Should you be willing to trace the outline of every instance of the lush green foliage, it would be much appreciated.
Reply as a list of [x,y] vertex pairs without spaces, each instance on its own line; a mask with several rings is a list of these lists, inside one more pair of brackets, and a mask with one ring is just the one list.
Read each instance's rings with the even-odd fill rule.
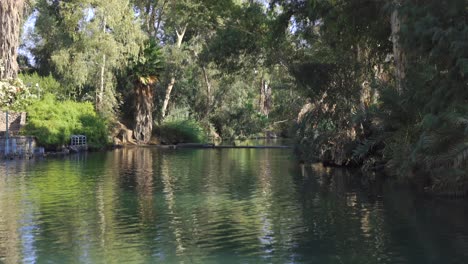
[[[201,134],[220,135],[224,138],[247,137],[272,130],[296,136],[299,154],[305,159],[324,162],[336,165],[361,165],[365,170],[384,169],[399,178],[423,182],[431,191],[444,193],[461,183],[454,193],[458,195],[468,192],[466,142],[466,125],[468,93],[466,76],[468,72],[468,22],[465,0],[441,1],[398,0],[388,1],[350,0],[271,0],[268,5],[263,1],[239,1],[188,0],[176,1],[132,0],[93,1],[83,0],[71,2],[38,0],[37,7],[36,36],[32,37],[37,72],[45,76],[51,73],[62,85],[57,85],[51,77],[22,76],[27,83],[37,83],[61,99],[94,100],[98,111],[106,116],[120,116],[127,123],[139,124],[136,135],[147,135],[140,142],[147,142],[153,122],[160,124],[158,133],[166,143],[202,141]],[[120,97],[125,101],[120,113],[117,102]],[[37,95],[34,85],[27,92]],[[161,69],[161,61],[167,62]]]
[[297,136],[301,154],[304,158],[342,165],[360,163],[364,169],[381,169],[385,167],[389,173],[399,178],[412,181],[427,187],[426,189],[440,194],[463,195],[468,194],[466,143],[468,139],[466,125],[468,93],[466,75],[468,19],[465,0],[445,1],[426,1],[423,6],[419,1],[363,1],[359,0],[343,1],[274,1],[286,10],[277,20],[279,25],[288,25],[292,18],[295,23],[295,32],[284,40],[302,44],[292,49],[289,68],[300,85],[301,90],[312,100],[298,127]]
[[244,138],[251,136],[254,136],[260,133],[266,128],[268,121],[267,117],[255,110],[253,104],[249,103],[241,107],[237,107],[221,109],[215,112],[211,118],[211,121],[213,125],[223,139]]
[[140,83],[144,85],[150,85],[155,83],[158,79],[158,77],[163,69],[163,56],[160,48],[155,41],[151,39],[143,46],[141,52],[137,58],[131,66],[129,70],[129,74],[133,74],[134,78],[134,83]]
[[164,122],[164,123],[156,127],[155,133],[158,136],[162,143],[167,144],[190,143],[202,143],[207,141],[207,136],[205,131],[200,123],[194,120],[181,120]]
[[[151,113],[158,124],[178,109],[186,109],[188,116],[204,124],[211,134],[219,134],[225,137],[246,137],[276,128],[286,130],[303,100],[293,88],[295,84],[285,66],[278,67],[280,60],[269,54],[273,53],[269,28],[275,14],[269,12],[264,4],[254,1],[223,1],[201,0],[168,1],[136,0],[128,2],[119,0],[94,2],[86,0],[70,2],[37,0],[35,30],[29,35],[28,42],[34,43],[32,50],[36,64],[30,72],[37,72],[42,76],[52,75],[60,82],[60,86],[45,90],[41,86],[54,87],[54,83],[40,84],[41,92],[52,92],[60,99],[71,99],[79,101],[94,101],[97,110],[106,117],[121,117],[126,124],[135,124],[140,115],[135,115],[136,102],[144,102],[143,97],[135,97],[134,88],[151,83],[154,97],[144,103],[146,108],[144,120],[151,119]],[[31,83],[47,82],[51,77],[42,78],[37,75],[24,76]],[[155,43],[162,47],[147,53],[144,44],[146,38],[151,46]],[[259,92],[264,83],[268,84],[266,95]],[[132,20],[132,12],[125,12],[132,7],[138,19]],[[295,102],[291,108],[288,104],[288,97]],[[162,72],[160,61],[166,61]],[[279,127],[272,124],[284,120]],[[117,101],[123,101],[120,110]],[[290,78],[286,83],[280,80]]]
[[41,76],[36,72],[30,74],[19,74],[18,77],[29,89],[39,97],[42,95],[49,93],[56,95],[58,98],[65,99],[66,93],[63,88],[57,80],[51,75],[45,76],[46,77]]
[[134,58],[138,53],[145,37],[134,17],[132,8],[127,1],[118,0],[102,1],[92,1],[84,0],[68,2],[38,0],[37,5],[38,14],[36,25],[36,31],[42,39],[34,48],[33,52],[37,59],[39,70],[44,74],[53,73],[61,83],[71,98],[93,100],[100,113],[110,118],[114,117],[119,104],[118,95],[115,91],[115,72],[125,67],[130,59]]
[[[467,177],[468,173],[466,146],[468,139],[465,120],[468,115],[466,104],[468,100],[467,73],[468,14],[466,12],[466,1],[460,0],[452,1],[430,1],[424,5],[420,5],[417,1],[409,1],[401,7],[401,12],[405,17],[405,22],[402,33],[402,40],[406,53],[408,64],[404,90],[399,99],[397,109],[402,109],[404,113],[397,116],[393,113],[394,127],[397,131],[396,135],[402,131],[409,131],[404,144],[392,134],[388,146],[394,149],[390,153],[390,164],[398,170],[401,175],[407,175],[419,177],[423,175],[429,176],[432,184],[430,189],[437,193],[456,195],[464,195],[468,193]],[[399,165],[395,163],[403,159],[402,155],[407,155],[406,161]]]
[[28,122],[22,133],[37,137],[38,143],[39,144],[48,148],[55,148],[60,146],[69,144],[71,134],[77,134],[86,135],[90,146],[98,148],[106,146],[108,142],[108,128],[105,120],[97,115],[91,103],[80,103],[72,101],[57,101],[52,94],[46,94],[42,100],[38,101],[27,107],[28,117]]

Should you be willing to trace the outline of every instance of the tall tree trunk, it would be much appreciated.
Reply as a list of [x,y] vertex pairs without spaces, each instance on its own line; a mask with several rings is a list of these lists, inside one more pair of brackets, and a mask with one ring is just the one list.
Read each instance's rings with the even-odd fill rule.
[[[104,98],[105,86],[105,75],[106,59],[106,54],[102,54],[102,63],[100,69],[99,92],[97,93],[96,100],[96,109],[98,112],[102,112],[103,108],[102,106]],[[102,21],[102,28],[104,35],[106,32],[106,18],[104,17]]]
[[158,1],[147,1],[145,6],[139,11],[143,13],[142,15],[144,22],[145,30],[151,38],[157,38],[158,33],[160,28],[165,9],[169,1],[170,0],[164,0],[161,5]]
[[397,87],[397,92],[401,94],[404,89],[404,84],[406,65],[406,56],[400,40],[400,35],[402,19],[399,9],[401,5],[401,0],[395,0],[394,3],[395,6],[391,15],[391,22],[392,38],[394,58],[395,70],[396,83]]
[[16,78],[19,69],[17,61],[18,50],[20,39],[20,34],[21,24],[24,8],[24,0],[0,0],[0,79],[5,79]]
[[183,39],[185,35],[188,24],[185,24],[180,30],[176,30],[177,38],[176,46],[179,50],[181,47],[181,46]]
[[163,121],[166,116],[166,113],[168,105],[170,98],[171,93],[175,83],[175,77],[171,77],[171,79],[166,89],[165,99],[164,100],[162,108],[162,119]]
[[[166,116],[167,109],[170,99],[172,90],[174,86],[176,81],[175,76],[173,73],[171,79],[166,89],[165,99],[164,100],[161,115],[162,115],[162,119],[163,121]],[[177,38],[176,46],[179,50],[181,48],[182,42],[188,26],[188,24],[185,24],[180,30],[176,30]]]
[[268,81],[263,78],[262,79],[261,83],[260,96],[260,111],[263,115],[268,116],[271,109],[271,88],[268,82]]
[[145,144],[149,142],[152,136],[153,120],[152,114],[153,108],[153,91],[151,85],[147,85],[139,84],[135,89],[136,110],[135,115],[135,120],[136,122],[134,130],[134,136],[136,140],[139,144]]
[[211,111],[212,101],[213,101],[212,94],[212,87],[207,74],[205,66],[202,66],[202,70],[207,90],[207,107],[206,111],[205,116],[208,117]]
[[101,111],[104,98],[105,86],[105,75],[106,59],[106,55],[104,54],[102,59],[102,63],[100,73],[100,85],[99,92],[97,98],[96,107],[97,111]]
[[158,16],[155,28],[155,33],[154,37],[156,38],[161,24],[162,18],[164,14],[164,12],[166,5],[168,2],[168,0],[165,0],[162,5],[160,9],[159,8]]
[[146,15],[144,16],[145,20],[146,29],[147,33],[151,36],[153,36],[154,24],[154,18],[156,11],[154,6],[153,6],[151,1],[148,1],[148,2],[145,8]]
[[[369,77],[367,73],[367,71],[363,70],[358,75],[361,89],[360,90],[360,108],[363,113],[365,113],[368,108],[369,104],[369,100],[371,92],[370,91],[371,87],[369,84]],[[356,53],[357,61],[359,64],[364,66],[364,70],[369,64],[369,51],[366,45],[362,46],[358,43],[356,46]]]

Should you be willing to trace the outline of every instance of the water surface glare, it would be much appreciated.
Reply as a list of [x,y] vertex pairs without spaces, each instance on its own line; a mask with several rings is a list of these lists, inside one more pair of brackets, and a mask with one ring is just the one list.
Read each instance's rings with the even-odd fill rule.
[[326,169],[319,166],[300,166],[293,160],[291,150],[281,149],[235,149],[165,150],[153,148],[128,148],[105,153],[92,153],[48,160],[0,162],[0,263],[338,263],[468,263],[468,205],[466,200],[431,199],[385,184],[365,185],[348,170]]

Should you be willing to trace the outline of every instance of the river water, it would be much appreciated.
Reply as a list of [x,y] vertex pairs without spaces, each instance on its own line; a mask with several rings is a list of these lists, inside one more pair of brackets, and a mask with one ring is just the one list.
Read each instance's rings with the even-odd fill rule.
[[204,149],[168,150],[152,148],[127,148],[105,153],[91,153],[51,159],[0,163],[0,263],[265,263],[468,263],[468,204],[466,200],[455,200],[427,198],[389,184],[363,184],[357,172],[313,166],[300,166],[293,158],[292,151],[285,149]]

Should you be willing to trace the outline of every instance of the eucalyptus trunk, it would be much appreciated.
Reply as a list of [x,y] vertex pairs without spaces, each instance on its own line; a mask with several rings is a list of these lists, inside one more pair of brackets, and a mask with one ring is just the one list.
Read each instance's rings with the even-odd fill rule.
[[262,78],[261,84],[260,95],[260,112],[264,115],[268,117],[269,114],[271,110],[272,99],[271,97],[272,93],[271,92],[271,88],[267,80],[266,80]]
[[202,66],[202,71],[206,86],[207,90],[207,107],[205,115],[205,117],[209,117],[211,110],[213,98],[212,97],[212,86],[208,77],[208,75],[205,66]]
[[22,23],[21,24],[24,8],[24,0],[0,0],[0,79],[5,79],[16,78],[19,68],[17,61],[18,49],[20,41],[20,31]]
[[163,121],[166,116],[167,109],[171,95],[172,90],[175,84],[176,80],[174,76],[172,76],[170,81],[166,89],[165,97],[162,108],[162,119]]
[[153,118],[152,114],[154,102],[153,99],[153,91],[151,85],[138,84],[135,90],[136,109],[135,116],[135,121],[134,136],[138,144],[145,144],[149,142],[151,138],[152,134],[153,124]]
[[393,50],[395,69],[395,74],[397,90],[400,94],[404,89],[404,83],[406,66],[406,56],[403,47],[402,47],[400,38],[402,18],[399,9],[401,5],[401,0],[394,0],[394,9],[391,15],[391,24],[392,36]]
[[106,55],[104,54],[102,58],[102,62],[100,72],[100,86],[99,90],[98,95],[96,98],[96,110],[98,111],[102,111],[103,107],[102,106],[104,100],[105,86],[105,77],[106,59]]
[[[163,104],[162,111],[162,119],[163,121],[166,116],[167,108],[168,107],[171,96],[172,90],[174,86],[176,81],[174,72],[171,77],[171,79],[166,89],[165,98]],[[179,49],[181,48],[182,42],[186,32],[188,25],[189,24],[185,24],[181,29],[177,30],[176,31],[177,37],[176,48]]]

